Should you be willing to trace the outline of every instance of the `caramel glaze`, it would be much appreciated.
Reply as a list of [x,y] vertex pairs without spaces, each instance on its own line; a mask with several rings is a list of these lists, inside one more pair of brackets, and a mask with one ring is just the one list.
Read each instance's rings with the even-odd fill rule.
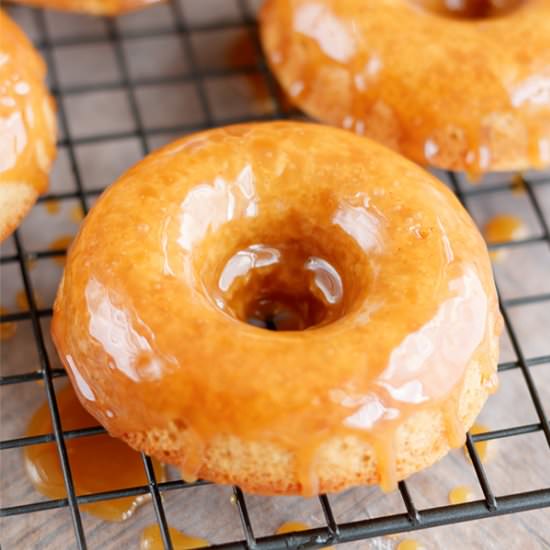
[[[6,321],[0,323],[0,341],[8,340],[14,337],[16,333],[17,329],[17,324],[14,322],[10,322]],[[0,315],[7,315],[9,312],[9,310],[0,305]]]
[[[207,547],[209,545],[207,540],[201,538],[190,536],[172,527],[169,527],[169,531],[172,544],[174,550],[190,550],[190,549]],[[163,543],[161,533],[158,525],[151,525],[146,527],[142,533],[140,543],[140,550],[164,550],[165,547]]]
[[50,215],[54,215],[58,214],[61,208],[61,204],[59,200],[51,200],[44,203],[44,206],[46,210]]
[[[409,415],[425,408],[444,409],[449,442],[456,447],[464,442],[464,427],[457,424],[458,397],[466,364],[478,360],[485,380],[494,384],[494,352],[501,323],[485,244],[474,225],[451,192],[424,171],[382,147],[344,131],[308,124],[282,122],[228,127],[185,137],[146,158],[106,191],[85,220],[71,248],[55,304],[52,330],[57,349],[85,407],[116,437],[178,423],[194,433],[186,455],[178,464],[187,479],[201,475],[204,453],[218,433],[280,446],[293,454],[302,494],[316,493],[315,457],[320,444],[337,435],[355,434],[371,444],[377,453],[380,484],[388,490],[396,485],[393,434]],[[281,331],[267,331],[252,325],[273,323]],[[292,326],[276,325],[290,318]]]
[[448,498],[450,504],[459,504],[463,503],[470,502],[474,499],[473,491],[469,486],[462,485],[454,487],[449,493]]
[[[474,446],[481,462],[484,463],[490,458],[491,451],[491,447],[496,442],[488,440],[483,441],[474,442]],[[470,428],[470,433],[473,435],[485,433],[489,431],[489,428],[482,424],[476,423]],[[464,447],[464,452],[466,457],[470,460],[470,456],[467,447]]]
[[49,9],[87,13],[93,15],[115,16],[127,13],[148,7],[148,6],[162,2],[164,0],[13,0],[13,3]]
[[[527,228],[521,219],[515,215],[507,214],[501,214],[493,217],[486,223],[483,229],[483,234],[488,244],[502,243],[523,238],[527,235]],[[504,247],[490,251],[490,256],[493,261],[501,261],[506,257],[507,251]]]
[[520,238],[525,235],[526,228],[521,218],[510,214],[500,214],[491,218],[486,224],[484,228],[484,235],[488,243],[493,243],[504,242]]
[[511,186],[511,190],[513,194],[517,195],[521,195],[525,193],[527,188],[527,184],[522,174],[517,172],[512,178]]
[[46,190],[48,179],[48,172],[55,155],[55,142],[56,138],[54,104],[45,87],[44,80],[46,71],[44,62],[25,35],[13,21],[0,9],[0,193],[2,183],[15,183],[22,182],[32,186],[40,193]]
[[[66,249],[70,246],[74,237],[73,235],[61,235],[52,241],[48,246],[48,250],[56,251]],[[63,266],[65,265],[65,261],[66,259],[64,255],[60,255],[58,256],[53,256],[52,258],[58,265]]]
[[417,541],[413,539],[404,539],[403,541],[399,542],[400,543],[396,546],[396,550],[425,550],[425,548],[422,544]]
[[79,224],[80,224],[84,216],[83,210],[81,205],[76,205],[72,208],[71,208],[69,216],[71,221],[78,225]]
[[316,119],[372,137],[421,164],[466,171],[475,179],[481,174],[493,170],[512,170],[550,165],[550,0],[534,0],[499,2],[506,10],[498,16],[471,18],[476,12],[496,15],[485,10],[489,2],[465,2],[462,17],[442,17],[440,0],[267,0],[261,12],[261,36],[267,59],[283,88],[295,104]]
[[[141,456],[122,442],[107,435],[94,436],[65,439],[72,475],[77,495],[117,490],[148,484]],[[50,498],[67,498],[62,471],[55,442],[25,447],[25,466],[32,483],[39,492]],[[64,431],[96,426],[97,422],[81,405],[72,387],[69,385],[56,393],[58,407]],[[120,521],[129,518],[136,508],[148,498],[144,495],[95,502],[81,505],[80,508],[107,521]],[[52,433],[53,429],[48,404],[44,403],[34,414],[28,426],[26,435],[31,436]],[[164,470],[157,461],[152,461],[158,481],[164,481]]]
[[310,526],[305,523],[296,521],[290,521],[282,524],[276,529],[276,534],[284,534],[303,531],[310,529]]

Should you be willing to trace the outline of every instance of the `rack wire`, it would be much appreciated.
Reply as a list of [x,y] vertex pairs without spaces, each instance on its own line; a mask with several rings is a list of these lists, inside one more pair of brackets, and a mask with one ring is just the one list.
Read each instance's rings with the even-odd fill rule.
[[[268,70],[258,41],[253,10],[244,0],[235,0],[241,18],[234,26],[246,27],[257,55],[257,63],[230,69],[201,69],[192,45],[191,32],[227,29],[234,25],[226,22],[203,25],[190,24],[180,4],[174,0],[170,5],[174,27],[124,31],[124,40],[168,35],[177,37],[190,66],[185,74],[160,78],[132,77],[119,27],[115,20],[105,19],[106,35],[53,38],[47,26],[44,11],[28,9],[38,32],[36,43],[48,63],[52,92],[56,97],[62,134],[58,146],[66,148],[76,191],[46,194],[40,201],[77,199],[84,213],[88,212],[90,201],[102,191],[85,188],[76,152],[77,145],[134,137],[138,139],[142,156],[149,152],[149,137],[167,132],[183,133],[213,126],[249,120],[283,118],[294,115],[281,105],[276,85]],[[420,509],[415,503],[405,481],[398,486],[406,512],[342,523],[336,522],[330,496],[320,495],[319,500],[326,525],[293,534],[256,537],[250,520],[246,497],[238,487],[232,488],[242,527],[242,539],[216,546],[222,548],[276,549],[324,546],[531,510],[550,507],[550,487],[500,496],[495,495],[474,443],[498,438],[510,438],[541,431],[545,437],[550,462],[550,426],[531,369],[538,366],[550,367],[550,355],[527,357],[522,348],[522,342],[510,319],[510,309],[523,305],[550,302],[550,292],[499,301],[506,329],[517,360],[500,363],[499,372],[520,369],[537,416],[537,422],[467,436],[467,449],[484,498],[473,502]],[[2,255],[1,264],[18,264],[29,308],[27,312],[0,314],[0,324],[30,320],[39,362],[35,368],[25,373],[1,375],[0,385],[5,386],[37,380],[43,380],[54,433],[0,441],[0,451],[51,442],[56,442],[68,497],[0,508],[0,518],[59,508],[69,508],[77,546],[81,550],[88,548],[80,510],[83,504],[129,496],[150,495],[165,548],[172,549],[162,497],[165,492],[184,490],[207,482],[157,481],[150,458],[142,455],[148,485],[94,494],[76,495],[66,448],[66,440],[105,433],[101,427],[62,431],[53,380],[65,376],[64,370],[53,368],[46,346],[41,320],[52,316],[51,308],[38,308],[27,263],[34,259],[64,256],[65,249],[28,251],[19,232],[15,231],[12,238],[16,253]],[[72,135],[66,104],[67,98],[83,93],[107,90],[123,90],[127,98],[135,129],[130,131],[98,134],[81,137]],[[274,111],[268,115],[220,119],[214,116],[205,87],[205,79],[236,73],[261,75],[273,101]],[[151,128],[144,123],[136,97],[136,88],[141,85],[164,84],[176,82],[189,83],[196,89],[204,122]],[[112,44],[120,77],[119,81],[81,85],[63,85],[53,49],[66,46],[105,43]],[[523,239],[492,244],[489,248],[522,247],[541,242],[550,247],[549,223],[537,195],[537,188],[550,185],[550,175],[540,178],[525,178],[526,194],[540,226],[541,234]],[[492,185],[465,188],[456,174],[448,172],[444,177],[467,209],[482,195],[506,192],[514,188],[510,177]]]

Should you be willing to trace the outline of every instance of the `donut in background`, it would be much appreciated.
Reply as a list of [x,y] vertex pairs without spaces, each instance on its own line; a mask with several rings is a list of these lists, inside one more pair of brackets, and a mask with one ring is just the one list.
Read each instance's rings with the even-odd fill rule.
[[0,9],[0,240],[4,239],[13,231],[33,205],[39,195],[47,189],[49,172],[56,153],[56,130],[54,102],[48,92],[44,81],[46,72],[45,64],[24,33],[4,12]]
[[[505,1],[473,0],[457,3],[434,0],[266,0],[260,15],[261,38],[269,65],[293,102],[313,118],[371,137],[417,162],[451,170],[464,170],[475,175],[491,171],[550,167],[550,0],[509,0]],[[456,5],[455,12],[444,6]]]

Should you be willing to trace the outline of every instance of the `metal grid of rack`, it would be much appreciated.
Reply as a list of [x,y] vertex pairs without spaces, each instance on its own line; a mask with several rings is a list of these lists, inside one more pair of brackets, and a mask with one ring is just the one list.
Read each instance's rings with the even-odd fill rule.
[[[75,150],[77,144],[97,143],[130,137],[138,139],[142,156],[149,152],[149,137],[167,132],[182,133],[213,126],[248,120],[282,118],[294,115],[282,106],[276,85],[266,67],[257,37],[253,9],[243,0],[237,0],[235,4],[240,13],[238,25],[246,27],[254,46],[258,62],[235,69],[205,69],[200,66],[190,38],[192,32],[229,28],[227,23],[194,26],[189,23],[180,4],[175,1],[168,6],[174,23],[169,27],[124,32],[124,40],[167,35],[176,36],[189,63],[185,74],[159,78],[135,77],[131,74],[119,27],[115,20],[104,20],[106,35],[52,38],[42,10],[28,10],[38,34],[36,41],[48,64],[50,84],[57,101],[62,135],[58,146],[66,148],[76,191],[46,194],[40,201],[77,199],[86,214],[91,202],[102,190],[89,190],[82,184],[82,173]],[[287,535],[256,537],[249,516],[246,497],[237,486],[232,489],[242,527],[242,539],[217,546],[225,548],[282,548],[317,547],[507,514],[550,506],[550,487],[500,496],[495,495],[475,446],[475,442],[516,436],[536,432],[543,432],[550,461],[550,426],[531,369],[537,366],[550,368],[550,355],[527,357],[510,317],[510,310],[517,306],[547,302],[550,307],[550,292],[500,301],[505,325],[516,359],[499,364],[499,372],[518,368],[524,378],[538,422],[467,436],[467,449],[484,498],[473,502],[422,509],[416,506],[405,481],[398,484],[406,512],[345,523],[337,523],[331,504],[331,497],[322,494],[319,499],[326,526]],[[205,482],[187,483],[181,480],[157,482],[151,461],[146,455],[142,457],[148,483],[142,486],[96,494],[76,495],[65,441],[72,438],[93,436],[105,432],[101,426],[63,432],[58,410],[53,379],[66,376],[64,371],[53,367],[46,346],[41,320],[52,315],[51,309],[38,307],[27,262],[40,258],[64,256],[64,249],[28,251],[19,232],[13,234],[14,253],[3,254],[1,264],[15,264],[19,266],[29,310],[24,312],[1,314],[0,323],[9,323],[27,320],[31,322],[39,364],[30,366],[28,373],[1,375],[0,385],[5,386],[37,380],[43,380],[54,433],[0,441],[0,451],[51,442],[56,442],[68,497],[0,508],[0,518],[64,507],[70,510],[77,546],[81,550],[88,547],[79,505],[127,496],[150,494],[165,548],[172,549],[162,497],[164,492],[185,490]],[[79,94],[107,90],[123,90],[129,106],[134,129],[129,131],[102,133],[80,137],[73,135],[66,103],[68,98]],[[206,78],[230,75],[235,71],[261,75],[272,99],[273,111],[264,115],[239,116],[221,119],[213,114],[205,84]],[[152,128],[145,125],[135,92],[139,85],[180,83],[190,84],[195,89],[203,122]],[[54,48],[75,45],[89,45],[106,41],[113,47],[120,79],[116,82],[69,85],[63,85],[54,53]],[[525,178],[525,191],[541,230],[540,234],[523,239],[493,244],[490,248],[522,247],[541,242],[550,247],[549,222],[536,190],[550,184],[549,176],[541,178]],[[467,209],[482,195],[506,192],[514,187],[511,178],[503,176],[501,181],[490,185],[464,187],[456,174],[446,173],[445,178]]]

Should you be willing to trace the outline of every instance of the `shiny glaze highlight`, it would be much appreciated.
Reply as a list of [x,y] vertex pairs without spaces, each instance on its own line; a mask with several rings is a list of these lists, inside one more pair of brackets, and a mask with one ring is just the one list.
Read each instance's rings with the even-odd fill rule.
[[[314,454],[321,443],[338,434],[358,434],[378,450],[381,483],[389,490],[395,483],[395,464],[391,459],[392,435],[415,410],[444,407],[448,440],[455,446],[463,443],[464,429],[456,426],[457,402],[466,365],[477,360],[487,381],[494,380],[494,354],[500,323],[488,256],[483,240],[455,197],[442,184],[411,163],[373,143],[339,130],[299,122],[232,126],[183,138],[144,159],[104,193],[84,222],[70,250],[55,305],[52,330],[57,349],[85,407],[115,436],[178,424],[194,433],[188,456],[177,463],[190,480],[200,474],[205,449],[218,434],[230,434],[239,439],[277,445],[293,453],[303,493],[315,492]],[[254,309],[264,299],[276,307],[293,307],[297,325],[272,333],[250,323],[251,312],[268,316],[274,312]]]
[[486,17],[470,18],[483,2],[467,2],[463,17],[449,17],[449,10],[441,10],[441,0],[269,0],[263,6],[260,19],[262,40],[268,62],[291,100],[308,114],[320,120],[376,139],[419,163],[468,172],[473,176],[496,170],[512,170],[550,165],[550,0],[529,0],[504,3],[509,10],[495,14],[489,10]]

